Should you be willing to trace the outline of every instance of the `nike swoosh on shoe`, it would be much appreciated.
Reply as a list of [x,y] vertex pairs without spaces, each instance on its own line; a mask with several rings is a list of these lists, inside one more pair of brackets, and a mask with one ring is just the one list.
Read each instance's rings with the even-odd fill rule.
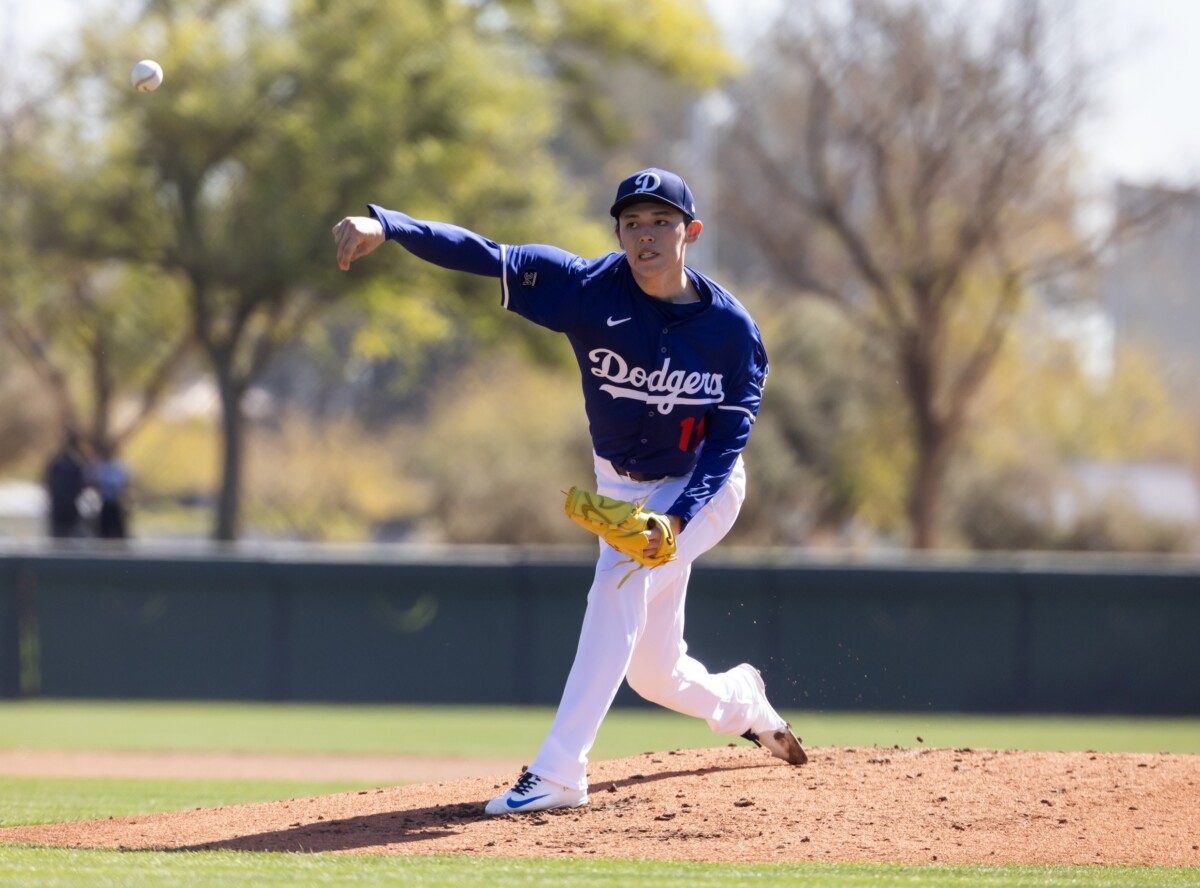
[[511,809],[518,809],[538,800],[548,797],[549,793],[519,801],[511,799],[506,800],[507,806]]

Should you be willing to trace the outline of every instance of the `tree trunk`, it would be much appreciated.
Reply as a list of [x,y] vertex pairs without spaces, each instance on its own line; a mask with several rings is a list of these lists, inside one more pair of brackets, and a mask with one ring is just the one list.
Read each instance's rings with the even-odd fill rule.
[[226,372],[218,370],[218,387],[221,404],[221,476],[215,518],[213,538],[218,541],[235,541],[240,533],[240,502],[244,436],[244,418],[241,405],[243,388],[228,377]]
[[938,340],[935,324],[926,323],[919,335],[907,336],[901,344],[901,368],[913,424],[913,437],[915,464],[908,488],[907,509],[911,548],[925,550],[935,548],[938,538],[943,481],[954,438],[954,427],[938,408],[938,381],[940,377],[940,358],[935,344]]
[[949,436],[936,432],[930,439],[921,440],[916,458],[916,466],[911,480],[908,499],[908,515],[910,530],[910,544],[913,549],[924,550],[933,549],[937,545],[941,511],[941,497],[950,445]]

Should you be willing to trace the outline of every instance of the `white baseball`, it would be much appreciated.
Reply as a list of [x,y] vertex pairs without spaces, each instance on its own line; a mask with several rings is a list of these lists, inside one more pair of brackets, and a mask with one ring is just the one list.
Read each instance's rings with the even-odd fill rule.
[[138,62],[134,67],[131,73],[131,82],[138,91],[147,92],[155,90],[162,84],[164,75],[162,67],[155,60],[145,59]]

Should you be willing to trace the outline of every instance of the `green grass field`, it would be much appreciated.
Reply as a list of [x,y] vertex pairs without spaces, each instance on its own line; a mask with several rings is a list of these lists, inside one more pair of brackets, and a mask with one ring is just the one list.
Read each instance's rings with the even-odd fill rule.
[[[218,750],[247,752],[427,755],[457,757],[533,755],[554,715],[549,708],[148,702],[82,702],[39,700],[0,703],[0,748],[135,750]],[[1200,719],[1011,716],[916,713],[809,713],[784,711],[806,743],[813,746],[924,746],[1200,754]],[[678,748],[723,746],[729,739],[714,736],[701,721],[648,707],[613,710],[603,725],[591,757],[605,759]]]
[[[673,886],[769,884],[773,886],[975,886],[1005,888],[1020,886],[1200,886],[1200,872],[1192,869],[1148,868],[912,867],[868,865],[705,865],[653,862],[255,854],[226,852],[136,853],[3,846],[0,850],[0,885],[41,886],[259,885],[570,886]],[[550,710],[468,707],[353,706],[35,701],[0,703],[0,748],[131,750],[176,750],[452,756],[531,756],[552,718]],[[811,746],[913,746],[1200,753],[1200,720],[1009,717],[918,714],[785,713]],[[43,823],[290,798],[366,787],[355,784],[216,780],[189,781],[0,777],[0,825]],[[593,758],[615,758],[655,750],[722,745],[701,723],[655,710],[615,710],[603,727]]]

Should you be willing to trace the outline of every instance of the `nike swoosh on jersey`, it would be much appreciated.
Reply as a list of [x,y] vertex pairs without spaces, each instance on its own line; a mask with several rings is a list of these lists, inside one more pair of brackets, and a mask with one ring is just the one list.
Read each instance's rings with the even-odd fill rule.
[[509,799],[505,802],[510,809],[519,809],[531,803],[547,797],[549,793],[519,801]]
[[609,316],[607,320],[607,324],[610,328],[624,323],[632,319],[631,317],[628,317],[620,319],[614,319],[613,317]]

